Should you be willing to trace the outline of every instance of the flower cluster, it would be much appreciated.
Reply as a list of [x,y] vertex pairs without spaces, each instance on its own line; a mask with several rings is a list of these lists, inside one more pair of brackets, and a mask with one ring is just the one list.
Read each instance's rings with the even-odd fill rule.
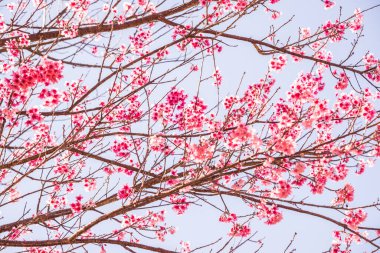
[[225,223],[232,223],[237,221],[237,215],[234,213],[224,213],[219,217],[219,221]]
[[234,237],[246,237],[250,235],[251,234],[251,230],[248,225],[243,225],[236,223],[234,223],[229,233],[229,236]]
[[189,97],[185,94],[183,90],[178,90],[180,89],[173,88],[169,93],[166,98],[166,102],[157,104],[153,109],[152,118],[155,122],[156,121],[162,120],[163,124],[165,125],[176,120],[173,118],[175,110],[179,110],[180,111],[184,109],[185,104],[185,100]]
[[149,138],[149,142],[150,148],[154,151],[160,152],[164,150],[167,146],[166,143],[166,139],[162,137],[154,135]]
[[281,71],[287,63],[287,59],[285,55],[280,55],[277,57],[273,57],[269,62],[269,68],[273,71]]
[[374,55],[370,53],[369,53],[365,55],[363,59],[367,72],[366,74],[369,79],[376,82],[380,82],[380,61],[374,57]]
[[265,203],[259,203],[257,206],[257,217],[260,219],[265,219],[265,223],[269,225],[271,225],[275,224],[279,222],[283,219],[282,213],[280,212],[278,208],[275,204],[271,204],[269,205]]
[[217,68],[214,73],[213,75],[214,81],[214,86],[218,86],[217,87],[221,86],[222,82],[222,76],[219,69]]
[[91,1],[87,0],[70,0],[67,4],[69,9],[73,11],[81,17],[83,17],[87,12],[91,3]]
[[47,107],[52,107],[57,105],[61,102],[61,98],[62,96],[58,90],[56,89],[50,89],[43,88],[40,93],[38,97],[43,100],[44,100],[44,104],[43,105]]
[[198,163],[206,162],[208,160],[212,158],[214,151],[215,146],[211,143],[206,141],[204,141],[199,144],[195,144],[193,143],[189,145],[188,150],[188,156],[190,160],[195,162]]
[[115,154],[115,155],[119,157],[123,157],[128,158],[130,155],[131,148],[140,147],[141,143],[141,140],[138,139],[132,140],[125,137],[123,137],[119,140],[115,140],[113,146],[112,144],[111,149]]
[[334,201],[335,204],[343,204],[347,202],[352,202],[354,199],[354,188],[352,185],[348,184],[346,184],[343,188],[337,191],[337,197]]
[[0,14],[0,31],[1,33],[5,31],[7,28],[7,26],[4,19],[4,16]]
[[351,210],[346,212],[346,216],[343,220],[344,223],[347,224],[348,227],[354,230],[357,230],[359,225],[363,222],[364,222],[367,217],[367,213],[363,210],[362,209],[358,209],[356,210]]
[[83,198],[81,195],[77,195],[79,196],[76,196],[76,201],[70,204],[70,207],[73,213],[78,213],[82,212],[83,208],[82,202],[81,202]]
[[332,42],[336,42],[341,41],[345,33],[346,28],[346,24],[341,22],[338,20],[334,21],[336,22],[334,23],[329,20],[327,23],[322,26],[322,29],[327,37],[329,37]]
[[92,178],[85,178],[83,182],[84,182],[84,188],[87,192],[96,190],[96,179]]
[[12,79],[5,79],[7,86],[11,89],[15,91],[26,91],[31,88],[37,85],[37,83],[43,83],[46,85],[57,83],[59,80],[63,78],[62,72],[63,70],[63,65],[61,62],[48,60],[49,59],[43,59],[40,64],[36,67],[25,65],[19,67],[17,71],[12,73]]
[[355,18],[348,23],[348,25],[352,31],[356,32],[360,30],[363,26],[363,17],[364,17],[360,9],[355,9],[354,13],[355,17]]
[[125,199],[132,195],[133,191],[132,187],[131,189],[126,183],[118,192],[117,195],[119,199]]
[[67,200],[65,196],[57,197],[55,197],[51,196],[47,202],[53,210],[54,209],[58,209],[65,208],[67,204]]
[[173,195],[170,196],[170,201],[173,205],[172,207],[173,211],[177,213],[179,215],[184,214],[187,209],[188,209],[189,205],[190,205],[185,196]]
[[131,44],[133,48],[132,51],[137,54],[141,54],[141,55],[145,53],[144,51],[146,47],[151,41],[151,32],[150,30],[146,30],[142,28],[138,28],[137,33],[132,36],[129,37]]
[[191,243],[182,241],[180,242],[181,246],[181,253],[190,253],[191,251],[190,244]]
[[277,196],[279,198],[287,198],[292,192],[292,188],[290,184],[284,180],[280,180],[278,183],[278,186],[276,190],[275,188],[274,195]]
[[205,110],[207,109],[207,105],[204,103],[202,99],[198,97],[194,97],[194,99],[190,101],[190,103],[181,111],[177,117],[177,120],[180,130],[195,130],[199,131],[203,128],[205,119],[206,119],[205,114]]
[[228,135],[226,139],[226,146],[230,149],[236,150],[237,149],[241,148],[243,144],[248,143],[256,150],[259,149],[261,144],[262,144],[262,140],[255,134],[253,129],[252,128],[252,127],[246,125],[240,124],[237,128],[231,131]]
[[[339,90],[343,90],[347,88],[349,83],[349,79],[345,72],[341,72],[338,76],[338,83],[335,85],[335,89]],[[334,74],[337,75],[337,74],[335,70]]]
[[323,90],[325,85],[322,80],[321,76],[314,75],[311,73],[300,73],[298,77],[295,82],[291,85],[291,89],[288,93],[289,99],[291,102],[296,103],[298,102],[303,104],[309,101],[315,97],[319,92]]
[[329,9],[335,6],[335,2],[330,0],[324,0],[324,3],[325,9]]
[[149,77],[143,69],[139,67],[138,67],[134,69],[131,76],[132,81],[131,82],[132,87],[135,88],[140,87],[146,85],[149,81]]

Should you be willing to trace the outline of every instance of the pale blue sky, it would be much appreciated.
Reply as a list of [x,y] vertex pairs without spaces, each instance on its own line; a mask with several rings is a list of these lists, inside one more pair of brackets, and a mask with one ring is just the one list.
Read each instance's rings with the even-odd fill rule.
[[[319,0],[282,0],[277,6],[283,15],[280,19],[273,22],[269,15],[261,10],[253,13],[241,20],[238,24],[238,28],[230,32],[259,39],[266,35],[271,23],[278,25],[295,14],[293,22],[280,32],[279,37],[283,39],[289,36],[296,39],[298,32],[298,27],[309,27],[313,30],[329,19],[335,20],[339,13],[339,6],[343,4],[342,16],[346,17],[352,15],[356,7],[360,7],[362,10],[380,3],[380,0],[367,0],[363,1],[345,0],[337,0],[337,6],[329,10],[324,10],[323,3]],[[284,210],[284,220],[277,225],[269,226],[256,219],[250,222],[252,231],[257,233],[253,240],[263,239],[264,246],[260,252],[269,253],[283,252],[295,232],[299,233],[292,247],[298,248],[296,252],[318,253],[329,249],[332,239],[331,232],[338,227],[317,218],[290,212]],[[177,216],[169,207],[167,213],[168,223],[178,227],[178,231],[174,236],[168,235],[165,243],[149,242],[153,245],[171,249],[178,248],[180,240],[189,241],[194,248],[207,244],[221,237],[227,237],[230,228],[230,224],[221,224],[218,220],[219,214],[209,207],[191,206],[185,215]],[[257,81],[265,75],[269,58],[259,55],[250,44],[238,43],[226,40],[226,41],[238,47],[225,47],[222,53],[217,56],[217,64],[223,75],[223,84],[220,90],[220,97],[234,93],[244,72],[246,73],[242,84],[243,88]],[[364,175],[359,177],[355,175],[346,180],[352,182],[356,189],[356,199],[354,204],[361,204],[375,201],[380,195],[380,188],[378,181],[380,174],[380,165],[376,164],[373,168],[368,168]],[[380,57],[379,41],[380,7],[365,14],[365,23],[364,36],[356,51],[356,59],[360,59],[368,49]],[[277,79],[277,85],[282,87],[278,96],[283,96],[300,71],[310,71],[311,62],[304,61],[300,63],[291,63],[280,73],[274,75]],[[202,84],[200,94],[207,104],[212,105],[216,102],[216,88],[211,85]],[[338,60],[346,55],[349,48],[349,41],[328,47],[334,53],[334,60]],[[297,193],[297,199],[309,196],[309,202],[318,201],[330,203],[334,196],[310,196],[309,190],[305,189]],[[253,210],[243,206],[239,200],[230,200],[230,207],[237,213],[248,213]],[[190,79],[179,85],[191,94],[196,92],[192,81],[196,82],[196,78]],[[67,71],[65,79],[76,79],[80,76],[88,74],[79,68],[75,71]],[[375,213],[367,219],[366,224],[380,227],[379,213]],[[326,79],[326,96],[332,96],[335,92],[332,87],[336,84],[333,79]],[[258,244],[249,244],[237,252],[250,253],[257,249]],[[355,247],[354,252],[369,252],[374,248],[367,246],[360,245]],[[109,252],[121,252],[120,248],[108,246]],[[3,214],[12,213],[14,210],[2,210]],[[206,71],[213,72],[212,67],[206,67]],[[93,231],[104,229],[101,225]],[[93,252],[98,252],[100,248],[95,248]],[[16,252],[12,249],[4,252]],[[197,252],[207,252],[201,250]],[[87,80],[91,80],[90,76]]]

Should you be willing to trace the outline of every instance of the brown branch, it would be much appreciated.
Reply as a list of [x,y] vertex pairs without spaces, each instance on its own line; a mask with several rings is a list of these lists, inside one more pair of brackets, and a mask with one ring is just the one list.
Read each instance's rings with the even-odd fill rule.
[[[363,74],[369,70],[358,70],[352,67],[346,66],[339,64],[319,59],[313,57],[292,52],[286,49],[286,47],[278,47],[260,40],[250,38],[242,36],[227,33],[208,29],[200,30],[202,29],[194,29],[201,33],[205,33],[214,35],[217,37],[222,37],[250,43],[259,51],[263,51],[256,45],[264,46],[274,50],[278,53],[283,53],[309,60],[316,62],[325,64],[330,66],[339,68],[359,74]],[[163,17],[159,20],[171,26],[183,26],[167,19]]]
[[60,246],[64,245],[83,244],[90,244],[88,243],[97,244],[108,244],[119,245],[125,247],[129,247],[138,248],[155,252],[166,253],[174,253],[176,252],[157,247],[150,246],[142,244],[124,241],[108,239],[92,238],[87,239],[78,239],[71,241],[67,239],[47,240],[37,241],[26,241],[4,240],[0,240],[0,246],[13,247],[37,247]]
[[[121,24],[113,24],[93,25],[86,27],[82,27],[78,28],[78,36],[75,38],[84,36],[84,35],[123,30],[159,20],[160,18],[173,15],[188,9],[197,5],[199,1],[197,0],[191,0],[191,1],[171,9],[156,13]],[[60,33],[60,31],[52,31],[48,32],[43,32],[29,35],[29,39],[31,42],[40,41],[57,38],[64,38]],[[3,47],[7,41],[18,38],[19,36],[4,39],[0,39],[0,47]]]
[[142,170],[138,168],[121,163],[116,161],[105,158],[104,158],[100,156],[83,151],[80,150],[75,148],[69,148],[70,151],[73,152],[80,154],[80,155],[88,157],[102,162],[120,167],[133,171],[137,173],[141,173],[145,175],[148,175],[152,177],[156,177],[156,175],[152,173]]

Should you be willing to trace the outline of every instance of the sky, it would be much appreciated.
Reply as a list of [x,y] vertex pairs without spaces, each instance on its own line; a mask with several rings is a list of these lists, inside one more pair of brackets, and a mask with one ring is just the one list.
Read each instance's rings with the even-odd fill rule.
[[[297,37],[299,27],[309,27],[313,30],[329,19],[335,20],[340,11],[339,6],[343,5],[342,12],[343,18],[352,15],[355,8],[359,7],[363,10],[380,3],[380,0],[337,0],[337,6],[329,10],[324,10],[322,2],[318,0],[283,0],[277,5],[282,14],[281,18],[273,22],[269,14],[261,10],[252,13],[238,23],[236,28],[231,33],[237,34],[259,39],[266,35],[271,24],[278,26],[294,15],[292,22],[280,31],[278,36],[282,39]],[[256,219],[250,221],[250,226],[255,235],[252,240],[256,241],[261,240],[264,244],[260,252],[269,253],[284,252],[295,232],[297,235],[292,245],[289,249],[296,248],[296,252],[320,253],[329,249],[332,239],[332,231],[338,227],[320,219],[287,211],[284,211],[284,220],[278,224],[269,226]],[[242,88],[256,82],[266,74],[269,57],[259,55],[250,44],[241,43],[225,40],[230,43],[231,47],[225,46],[221,54],[216,56],[216,64],[223,75],[223,84],[219,91],[212,85],[203,85],[199,95],[210,105],[215,104],[218,97],[214,95],[219,92],[220,97],[233,94],[243,75]],[[167,220],[179,229],[174,236],[166,236],[167,240],[161,243],[156,242],[152,245],[172,249],[178,247],[181,240],[190,242],[193,247],[204,245],[226,236],[230,228],[230,224],[223,224],[218,221],[214,210],[210,207],[192,205],[185,215],[178,216],[168,207]],[[380,175],[380,164],[378,163],[372,168],[367,169],[364,175],[359,177],[354,175],[346,179],[355,186],[356,199],[353,206],[375,201],[380,195],[380,186],[378,182]],[[364,20],[365,24],[364,35],[356,51],[356,59],[360,59],[368,50],[380,57],[380,49],[379,45],[380,33],[378,26],[380,22],[380,7],[366,13]],[[277,85],[281,87],[278,97],[285,96],[287,90],[301,71],[310,71],[311,63],[304,60],[300,63],[289,63],[281,73],[275,74]],[[350,41],[328,46],[338,61],[348,53]],[[297,198],[308,197],[309,202],[323,202],[328,203],[332,200],[332,196],[311,196],[305,188],[297,193]],[[231,208],[239,212],[250,212],[248,208],[238,200],[230,198]],[[331,79],[326,79],[326,85],[325,96],[333,98],[335,81]],[[246,245],[236,252],[248,253],[255,252],[260,245],[254,242]],[[196,85],[191,86],[195,79],[189,79],[179,86],[186,87],[188,92],[193,94],[197,92]],[[380,226],[380,220],[376,214],[367,219],[365,225]],[[354,252],[371,252],[372,247],[365,245],[356,245]],[[75,79],[82,74],[82,68],[67,74],[64,78]],[[211,75],[213,68],[206,69]],[[4,214],[12,210],[2,210]],[[115,248],[109,247],[112,251],[117,252]],[[209,252],[201,250],[197,252]]]

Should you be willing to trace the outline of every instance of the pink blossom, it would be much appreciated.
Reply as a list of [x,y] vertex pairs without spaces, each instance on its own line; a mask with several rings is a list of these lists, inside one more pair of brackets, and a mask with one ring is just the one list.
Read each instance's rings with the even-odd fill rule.
[[191,251],[190,244],[191,243],[182,241],[180,242],[181,246],[181,253],[190,253]]
[[85,178],[84,181],[84,186],[85,190],[89,192],[89,191],[93,191],[96,190],[97,186],[96,188],[96,180],[92,178]]
[[83,198],[81,195],[79,195],[76,197],[76,201],[70,204],[70,207],[73,213],[78,213],[82,212],[83,208],[83,206],[81,202]]
[[164,150],[166,146],[166,142],[165,138],[155,135],[153,137],[152,135],[149,139],[150,148],[154,151],[160,151]]
[[306,39],[310,37],[311,37],[311,35],[310,28],[301,28],[301,39]]
[[237,215],[234,213],[224,213],[219,217],[219,221],[221,222],[228,223],[233,223],[237,221]]
[[235,223],[234,223],[228,235],[234,237],[246,237],[250,235],[251,233],[251,229],[246,225],[242,225]]
[[[292,58],[294,62],[300,62],[302,59],[301,55],[302,56],[306,54],[305,53],[301,48],[295,46],[291,46],[290,48],[289,46],[289,51],[293,53],[298,54],[296,55],[291,55]],[[299,55],[301,56],[296,56]]]
[[280,180],[276,189],[274,192],[275,196],[277,196],[279,198],[287,198],[292,192],[292,187],[284,180]]
[[51,196],[47,202],[53,210],[54,209],[58,209],[65,208],[67,204],[67,200],[65,196],[59,197],[55,197]]
[[355,17],[355,18],[348,23],[348,25],[353,32],[356,32],[360,30],[363,26],[363,17],[364,17],[360,9],[355,9],[354,13]]
[[126,183],[118,192],[118,194],[117,194],[119,199],[125,199],[132,195],[133,191],[132,187],[131,189]]
[[207,161],[207,160],[212,158],[214,150],[214,145],[208,142],[204,142],[197,145],[198,144],[190,144],[189,148],[188,149],[189,159],[195,162],[200,163]]
[[214,85],[218,87],[221,86],[222,82],[222,77],[219,69],[217,68],[214,73],[213,75],[214,81]]
[[231,149],[236,149],[234,150],[241,148],[243,144],[248,143],[252,143],[252,145],[255,149],[259,148],[262,142],[260,138],[256,135],[254,134],[254,130],[249,126],[241,124],[237,127],[237,128],[230,132],[230,133],[226,139],[226,146]]
[[346,25],[338,20],[336,20],[335,23],[330,22],[332,21],[327,21],[327,23],[326,24],[322,26],[322,28],[326,36],[329,37],[332,42],[337,42],[341,40],[342,40],[343,36],[345,33]]
[[10,188],[8,192],[9,192],[9,200],[12,202],[17,202],[20,196],[21,196],[19,191],[15,188]]
[[348,184],[346,184],[343,188],[337,191],[337,197],[334,201],[335,204],[342,204],[348,202],[352,202],[354,199],[354,189],[352,185]]
[[269,204],[260,203],[257,207],[257,215],[259,219],[266,219],[265,223],[269,225],[272,225],[277,223],[281,221],[283,217],[281,212],[280,212],[278,208],[275,204],[267,205]]
[[185,212],[188,208],[190,204],[187,202],[187,198],[184,196],[175,195],[171,195],[170,197],[170,201],[173,205],[174,204],[172,208],[174,212],[175,212],[179,215],[181,215],[185,213]]
[[5,79],[6,82],[9,88],[16,91],[20,90],[25,91],[34,86],[38,83],[43,83],[46,85],[57,83],[62,77],[63,66],[61,62],[57,62],[45,59],[42,59],[41,63],[37,67],[33,67],[26,65],[20,67],[17,72],[12,72],[12,79]]
[[324,0],[325,9],[329,9],[335,6],[335,2],[330,0]]
[[365,68],[368,72],[366,74],[369,79],[376,82],[380,82],[380,61],[376,58],[375,58],[373,54],[369,53],[364,56],[363,61],[365,65]]
[[274,146],[274,150],[281,153],[288,155],[291,155],[295,153],[296,144],[295,141],[288,137],[289,138],[277,140]]
[[346,212],[346,216],[343,220],[344,223],[348,225],[348,227],[354,230],[357,230],[359,225],[363,222],[364,222],[367,217],[367,213],[363,210],[362,209],[358,209],[356,210],[351,210]]
[[274,71],[281,71],[283,69],[287,62],[286,56],[284,55],[280,55],[277,57],[273,57],[269,62],[269,68]]
[[339,79],[338,83],[336,84],[335,89],[342,90],[346,89],[347,88],[349,83],[349,79],[345,73],[343,72],[341,72],[338,77]]
[[4,20],[4,18],[2,14],[0,14],[0,32],[4,32],[7,28],[7,26]]
[[248,1],[246,0],[237,0],[236,5],[235,3],[234,9],[238,11],[243,11],[248,5]]
[[306,166],[305,164],[301,162],[297,162],[295,165],[295,166],[292,172],[297,175],[302,174],[305,170]]
[[281,12],[277,11],[273,11],[271,17],[271,18],[275,20],[276,19],[277,19],[281,16]]

